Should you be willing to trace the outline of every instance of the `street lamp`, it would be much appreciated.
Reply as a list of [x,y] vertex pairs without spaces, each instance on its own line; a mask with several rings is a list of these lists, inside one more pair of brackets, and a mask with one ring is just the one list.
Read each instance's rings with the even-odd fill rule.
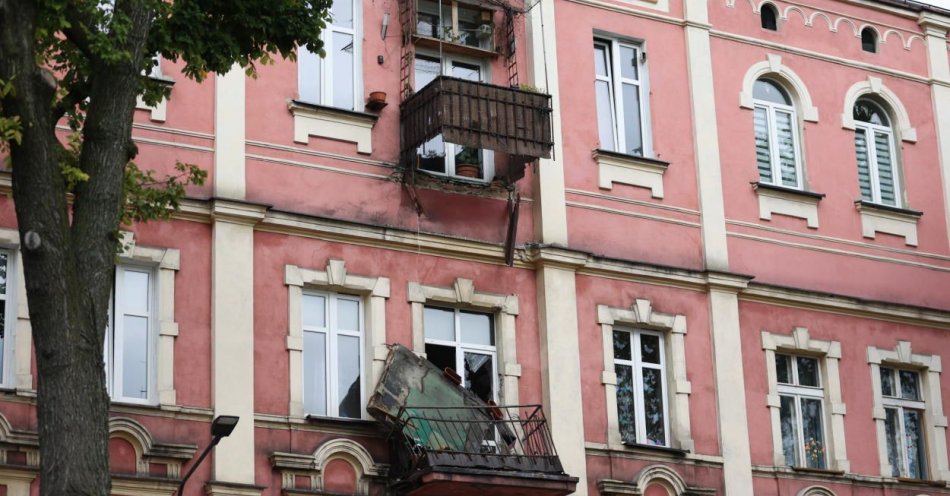
[[213,447],[217,445],[222,438],[227,437],[232,433],[239,420],[239,416],[219,415],[212,422],[211,427],[212,441],[204,450],[183,478],[175,494],[181,495],[188,479],[202,462]]

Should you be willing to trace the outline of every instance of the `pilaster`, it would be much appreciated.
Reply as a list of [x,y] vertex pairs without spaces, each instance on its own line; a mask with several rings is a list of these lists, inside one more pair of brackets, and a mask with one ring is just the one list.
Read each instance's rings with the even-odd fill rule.
[[943,17],[930,13],[922,13],[918,22],[924,31],[928,55],[928,63],[933,105],[933,112],[942,184],[947,234],[950,238],[950,112],[945,111],[950,107],[950,52],[948,52],[947,35],[950,30],[950,18]]

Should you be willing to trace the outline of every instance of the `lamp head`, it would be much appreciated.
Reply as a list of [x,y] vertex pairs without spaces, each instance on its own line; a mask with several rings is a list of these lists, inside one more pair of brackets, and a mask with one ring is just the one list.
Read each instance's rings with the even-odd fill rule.
[[233,431],[239,420],[239,416],[219,415],[212,421],[211,430],[212,436],[216,438],[228,437]]

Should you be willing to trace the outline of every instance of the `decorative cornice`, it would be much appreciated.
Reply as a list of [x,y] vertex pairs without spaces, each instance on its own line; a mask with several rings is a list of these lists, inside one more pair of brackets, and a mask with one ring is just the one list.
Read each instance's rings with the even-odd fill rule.
[[263,220],[270,206],[219,198],[212,199],[210,214],[212,219],[216,222],[228,222],[232,223],[252,226],[257,224]]

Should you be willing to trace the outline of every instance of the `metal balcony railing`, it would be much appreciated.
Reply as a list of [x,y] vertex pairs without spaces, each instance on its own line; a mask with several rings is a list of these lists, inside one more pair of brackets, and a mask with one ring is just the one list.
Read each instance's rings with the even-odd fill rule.
[[402,444],[409,457],[407,467],[409,472],[431,468],[462,468],[563,474],[563,468],[556,453],[547,422],[540,405],[519,405],[515,406],[410,407],[401,407],[395,420],[392,441],[395,445]]

